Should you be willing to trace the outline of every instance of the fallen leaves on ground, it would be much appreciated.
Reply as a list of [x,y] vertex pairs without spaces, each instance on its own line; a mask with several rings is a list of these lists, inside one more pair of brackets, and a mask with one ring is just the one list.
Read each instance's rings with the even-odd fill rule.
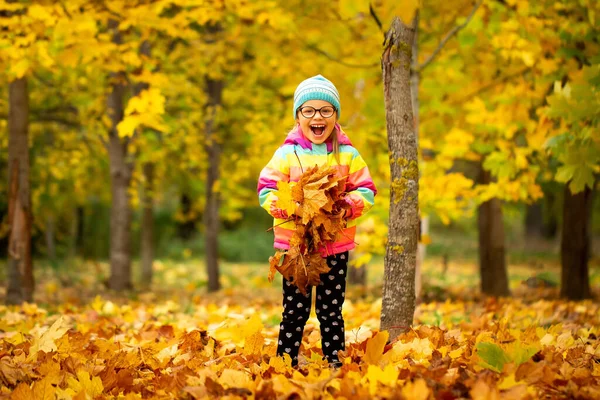
[[[415,327],[397,338],[388,338],[388,332],[378,332],[375,325],[365,322],[378,320],[380,298],[369,302],[353,301],[351,292],[344,307],[347,350],[340,355],[343,365],[339,370],[330,369],[322,359],[318,323],[313,313],[307,324],[301,347],[300,368],[290,368],[290,360],[275,357],[279,307],[277,299],[261,299],[258,295],[244,300],[197,300],[192,310],[184,310],[174,301],[156,301],[151,295],[136,302],[117,302],[98,297],[85,306],[62,305],[50,312],[33,304],[7,308],[0,305],[0,397],[18,399],[110,399],[219,398],[223,397],[264,399],[271,398],[396,398],[426,399],[467,398],[481,399],[496,398],[600,398],[600,307],[594,302],[533,301],[528,303],[517,299],[490,299],[480,302],[429,303],[418,306]],[[440,326],[424,325],[420,319],[433,311],[439,314]]]
[[345,178],[337,176],[335,168],[326,166],[316,166],[306,171],[298,182],[278,182],[278,197],[277,206],[291,216],[290,221],[295,224],[295,230],[290,240],[290,249],[286,251],[279,251],[269,259],[270,263],[269,281],[272,281],[278,270],[286,279],[298,287],[302,294],[306,294],[307,287],[318,285],[320,281],[320,274],[330,271],[325,260],[318,251],[324,244],[336,241],[344,229],[345,223],[342,217],[343,212],[350,207],[344,200]]

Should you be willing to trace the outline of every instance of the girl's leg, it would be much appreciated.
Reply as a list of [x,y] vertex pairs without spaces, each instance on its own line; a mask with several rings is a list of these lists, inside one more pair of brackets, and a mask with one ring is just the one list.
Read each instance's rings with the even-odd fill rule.
[[330,363],[338,363],[338,351],[345,349],[344,323],[342,316],[342,306],[345,298],[346,276],[347,272],[348,252],[344,252],[327,258],[327,262],[331,270],[327,273],[321,275],[321,283],[317,288],[316,312],[320,323],[320,327],[322,338],[322,347],[324,355]]
[[312,287],[307,288],[307,295],[301,294],[297,287],[283,278],[283,310],[278,341],[277,353],[280,357],[287,353],[292,359],[292,365],[297,365],[299,348],[302,341],[303,332],[305,324],[310,314]]

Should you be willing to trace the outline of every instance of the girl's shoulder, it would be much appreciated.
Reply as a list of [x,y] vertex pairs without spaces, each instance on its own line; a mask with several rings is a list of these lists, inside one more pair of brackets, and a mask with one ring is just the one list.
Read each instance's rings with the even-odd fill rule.
[[276,150],[275,155],[280,156],[278,157],[285,158],[288,154],[293,154],[295,150],[295,146],[292,144],[288,143],[284,143]]

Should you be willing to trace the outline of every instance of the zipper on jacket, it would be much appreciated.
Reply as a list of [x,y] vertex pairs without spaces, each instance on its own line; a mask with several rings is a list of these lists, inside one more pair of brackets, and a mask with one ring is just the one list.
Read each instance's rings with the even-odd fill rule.
[[299,157],[296,151],[296,148],[294,144],[294,152],[298,160],[299,164],[301,168],[302,173],[304,173],[303,167]]

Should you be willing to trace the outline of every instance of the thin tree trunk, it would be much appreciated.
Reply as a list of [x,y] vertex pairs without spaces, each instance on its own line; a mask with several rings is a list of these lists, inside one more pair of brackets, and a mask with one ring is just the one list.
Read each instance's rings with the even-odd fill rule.
[[543,232],[543,224],[544,226],[543,214],[542,201],[537,202],[526,206],[525,219],[525,234],[527,238],[538,238],[542,236]]
[[580,193],[572,194],[567,184],[564,193],[563,220],[561,243],[561,296],[573,300],[579,300],[591,297],[588,265],[591,249],[590,242],[592,205],[593,191],[587,187]]
[[82,206],[77,206],[73,209],[70,230],[69,253],[69,258],[73,259],[74,258],[79,255],[83,255],[82,253],[83,239],[84,235],[83,233],[84,227],[85,211]]
[[561,213],[557,209],[557,202],[558,198],[557,191],[552,188],[544,190],[543,205],[543,210],[544,220],[543,224],[542,233],[543,237],[547,239],[556,239],[559,225],[557,216]]
[[[362,264],[357,266],[353,265],[348,267],[348,283],[354,285],[359,285],[365,287],[367,282],[367,272],[366,265]],[[353,264],[355,257],[356,252],[350,252],[350,263],[348,264]]]
[[[146,162],[143,166],[142,171],[144,179],[141,202],[142,206],[141,237],[141,283],[147,287],[152,283],[153,247],[153,206],[154,190],[153,186],[154,182],[154,164],[150,162]],[[151,43],[146,39],[141,45],[139,51],[141,55],[149,58],[151,53]],[[136,85],[134,89],[134,96],[139,96],[141,92],[149,87],[148,83],[142,82]]]
[[219,192],[215,190],[215,186],[219,179],[219,175],[221,146],[214,131],[215,127],[216,107],[220,106],[223,87],[223,82],[206,78],[206,86],[209,100],[206,124],[206,135],[207,141],[206,148],[209,160],[209,165],[207,173],[206,188],[206,202],[204,216],[206,248],[206,263],[208,279],[208,291],[216,291],[220,289],[218,254],[219,214]]
[[9,181],[8,222],[10,230],[9,237],[7,274],[8,285],[6,299],[6,304],[19,304],[25,301],[29,302],[33,301],[34,285],[33,267],[31,252],[31,228],[32,222],[29,174],[29,157],[28,134],[29,103],[27,82],[26,78],[19,78],[9,83],[9,115],[8,119],[9,141],[8,151],[9,157]]
[[[111,92],[108,97],[107,102],[108,113],[112,123],[109,139],[109,149],[111,184],[112,199],[110,217],[110,266],[111,274],[109,280],[109,288],[117,291],[121,291],[132,288],[131,277],[131,228],[132,212],[130,203],[129,188],[133,167],[128,157],[128,138],[121,139],[118,134],[117,127],[118,123],[122,121],[124,113],[123,104],[123,98],[126,88],[124,76],[120,73],[111,73]],[[118,23],[112,21],[108,26],[114,30],[113,43],[121,44],[121,36],[118,30]]]
[[47,251],[47,256],[49,260],[53,262],[56,261],[55,231],[56,227],[55,220],[55,216],[48,216],[46,219],[46,224],[45,235]]
[[191,239],[193,235],[196,230],[196,225],[198,218],[190,218],[190,212],[192,209],[192,200],[190,196],[186,193],[182,193],[180,196],[180,201],[181,213],[185,218],[183,222],[178,223],[177,228],[177,236],[181,239],[185,241]]
[[[419,123],[420,119],[419,110],[419,92],[420,74],[418,70],[418,30],[420,14],[417,10],[414,23],[415,29],[412,47],[411,68],[410,80],[411,84],[411,95],[416,143],[417,149],[419,145]],[[424,221],[423,217],[419,215],[419,241],[417,247],[417,255],[415,273],[415,293],[416,299],[420,298],[422,290],[422,266],[426,252],[426,245],[421,242],[421,235],[423,232],[423,225]]]
[[153,270],[152,266],[153,262],[153,233],[154,229],[153,216],[154,164],[149,162],[144,164],[143,168],[144,182],[142,205],[143,209],[141,231],[141,283],[147,286],[152,283]]
[[[478,212],[479,246],[479,261],[480,267],[481,289],[482,293],[494,296],[507,296],[510,294],[507,273],[505,251],[505,239],[502,208],[501,202],[497,197],[479,205]],[[492,178],[490,172],[485,170],[481,166],[479,183],[484,184],[488,184],[492,182]]]
[[417,142],[411,100],[410,74],[411,54],[416,24],[409,28],[396,17],[386,35],[385,48],[382,58],[383,76],[391,176],[390,211],[388,242],[386,248],[384,280],[382,297],[381,330],[388,330],[392,338],[409,329],[413,322],[415,307],[415,278],[418,226],[418,175]]

